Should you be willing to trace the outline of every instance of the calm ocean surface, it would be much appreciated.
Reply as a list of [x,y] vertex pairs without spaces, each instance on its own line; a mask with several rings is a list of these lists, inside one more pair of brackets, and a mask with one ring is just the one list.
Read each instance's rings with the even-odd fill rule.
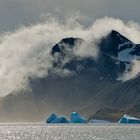
[[1,124],[0,127],[0,140],[140,140],[140,125],[127,125],[107,124],[95,124],[77,125],[48,125],[32,124],[28,125],[18,124],[9,124],[5,125]]

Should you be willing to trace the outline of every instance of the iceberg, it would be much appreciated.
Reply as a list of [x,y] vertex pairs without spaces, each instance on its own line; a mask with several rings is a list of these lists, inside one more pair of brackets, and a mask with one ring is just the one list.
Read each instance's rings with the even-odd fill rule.
[[50,115],[46,121],[46,123],[69,123],[69,120],[63,116],[59,117],[54,113]]
[[50,115],[46,121],[46,123],[50,123],[54,120],[58,118],[58,116],[54,113]]
[[71,115],[71,123],[88,123],[88,122],[85,118],[80,116],[77,112],[73,112]]
[[109,121],[103,120],[93,119],[88,122],[90,123],[111,123]]
[[68,120],[66,117],[62,116],[58,116],[54,113],[50,115],[46,121],[46,123],[88,123],[87,119],[85,119],[85,118],[80,116],[77,112],[73,112],[71,115],[71,120]]
[[125,115],[122,117],[121,118],[118,123],[128,123],[126,124],[131,123],[140,123],[140,119],[126,115]]

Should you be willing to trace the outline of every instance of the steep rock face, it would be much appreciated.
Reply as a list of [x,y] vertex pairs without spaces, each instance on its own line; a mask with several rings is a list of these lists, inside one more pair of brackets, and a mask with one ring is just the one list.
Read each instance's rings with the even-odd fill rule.
[[[98,45],[99,49],[99,57],[95,60],[90,57],[82,58],[82,59],[75,55],[73,52],[74,47],[81,44],[86,41],[80,38],[72,38],[72,37],[63,39],[55,45],[50,53],[55,60],[53,66],[54,69],[49,71],[49,76],[44,78],[36,79],[31,79],[30,82],[31,91],[22,91],[17,94],[11,94],[6,97],[0,101],[0,107],[1,115],[0,119],[5,121],[10,119],[10,118],[14,121],[15,118],[20,121],[22,120],[29,121],[34,118],[34,121],[43,119],[52,112],[64,114],[68,114],[74,110],[88,117],[100,109],[106,107],[106,108],[110,107],[120,109],[124,109],[135,106],[136,104],[140,102],[140,77],[138,77],[129,81],[123,82],[116,80],[119,76],[125,72],[131,71],[132,63],[134,59],[139,60],[140,50],[140,45],[135,44],[125,37],[116,31],[111,31],[111,33],[100,41]],[[66,76],[58,75],[56,71],[62,72],[63,75],[66,72],[71,72]]]
[[116,78],[121,74],[124,72],[128,72],[131,71],[133,65],[133,61],[135,60],[139,60],[140,58],[140,45],[134,43],[119,33],[119,32],[112,30],[110,34],[102,39],[100,43],[99,42],[100,52],[99,63],[102,68],[101,71],[106,73],[104,74],[111,73],[109,74],[113,77],[111,78]]
[[[85,42],[83,39],[77,38],[67,38],[63,39],[57,44],[52,48],[51,54],[55,57],[56,57],[56,61],[54,64],[57,68],[60,67],[63,69],[67,69],[72,71],[75,72],[80,69],[80,70],[87,69],[89,70],[97,68],[101,75],[108,78],[108,74],[112,79],[117,79],[119,75],[125,72],[131,71],[133,65],[133,61],[135,60],[139,60],[140,58],[140,45],[134,43],[119,33],[119,32],[112,30],[107,36],[102,38],[98,45],[99,53],[98,59],[95,61],[89,57],[85,58],[80,58],[76,56],[73,52],[74,47],[81,44]],[[70,61],[65,61],[68,60]]]
[[[135,59],[140,56],[140,45],[138,44],[136,44],[125,37],[118,32],[114,30],[112,30],[110,34],[102,39],[100,43],[101,48],[104,54],[105,52],[112,56],[116,57],[117,58],[118,56],[118,60],[121,61],[127,62],[131,62],[131,59],[128,58],[131,57],[135,56]],[[123,57],[125,58],[120,58]],[[126,54],[126,58],[125,56]]]
[[71,51],[69,50],[73,49],[74,46],[78,44],[81,44],[84,40],[80,38],[75,38],[71,37],[69,38],[65,38],[63,39],[57,44],[52,48],[51,54],[54,55],[55,53],[59,53],[64,56],[64,55],[68,55],[66,53],[66,51]]

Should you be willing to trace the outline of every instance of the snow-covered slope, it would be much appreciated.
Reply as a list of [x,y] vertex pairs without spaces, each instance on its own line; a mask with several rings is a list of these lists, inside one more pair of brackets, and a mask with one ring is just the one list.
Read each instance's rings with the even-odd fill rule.
[[139,61],[140,59],[140,45],[138,44],[136,44],[128,39],[124,36],[122,35],[118,32],[114,30],[112,30],[110,34],[107,35],[109,36],[104,37],[101,42],[100,45],[102,47],[101,50],[103,53],[107,53],[105,54],[111,57],[110,58],[114,59],[114,61],[119,67],[123,65],[124,65],[125,69],[124,67],[123,73],[125,70],[125,72],[130,71],[133,65],[133,62],[137,60]]
[[129,71],[131,68],[131,63],[132,65],[133,61],[138,60],[140,60],[140,45],[138,44],[136,44],[129,40],[124,38],[123,36],[115,31],[113,32],[116,32],[117,37],[122,41],[122,42],[118,44],[118,61],[120,62],[124,62],[127,66],[126,71]]
[[98,68],[100,72],[104,73],[104,76],[109,75],[112,79],[113,77],[117,79],[118,77],[121,73],[130,71],[133,65],[133,61],[140,60],[140,45],[134,43],[119,33],[119,32],[112,30],[107,36],[102,38],[98,45],[99,53],[98,60],[94,61],[89,58],[85,58],[79,59],[73,52],[74,46],[75,48],[77,44],[79,45],[86,41],[82,39],[78,38],[71,38],[73,37],[63,39],[52,48],[51,54],[55,57],[56,61],[54,65],[59,69],[64,69],[66,70],[75,72],[75,71],[80,69],[80,70],[85,68],[85,62],[88,63],[88,69],[90,69],[90,65],[94,65],[95,64]]

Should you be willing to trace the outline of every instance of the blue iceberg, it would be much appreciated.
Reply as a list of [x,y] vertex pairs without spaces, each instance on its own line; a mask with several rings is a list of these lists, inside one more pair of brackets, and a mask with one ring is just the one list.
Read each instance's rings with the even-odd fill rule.
[[88,122],[85,118],[80,116],[77,112],[73,112],[71,115],[71,123],[88,123]]
[[46,123],[69,123],[69,120],[63,116],[59,117],[54,113],[50,115],[46,121]]
[[128,123],[126,124],[131,123],[140,123],[140,119],[126,115],[124,115],[119,121],[118,123]]
[[66,117],[62,116],[58,116],[54,113],[50,115],[46,121],[46,123],[88,123],[87,119],[85,119],[85,118],[80,116],[77,112],[73,112],[71,115],[71,120],[68,120]]

